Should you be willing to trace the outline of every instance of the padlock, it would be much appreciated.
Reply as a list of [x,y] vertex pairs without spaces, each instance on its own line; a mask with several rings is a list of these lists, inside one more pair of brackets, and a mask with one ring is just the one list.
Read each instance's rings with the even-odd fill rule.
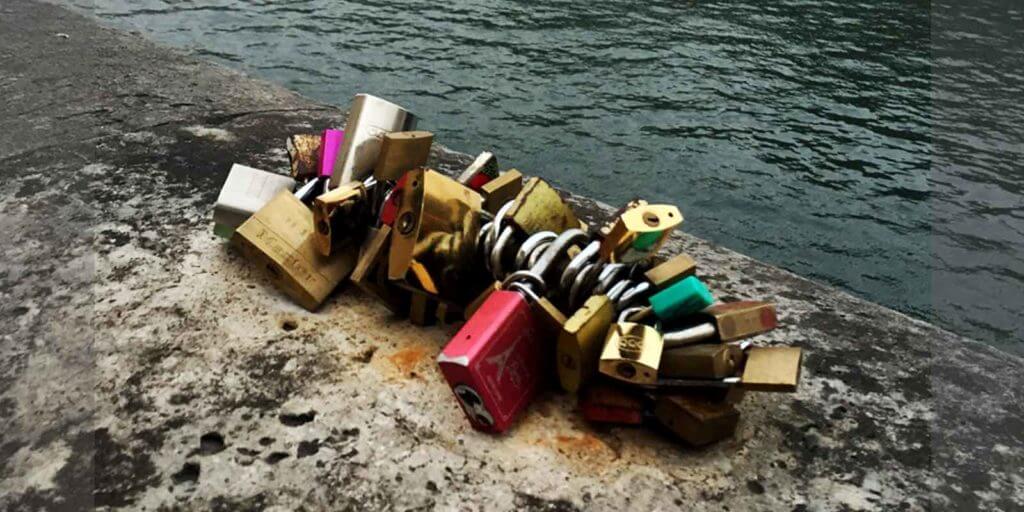
[[366,236],[360,248],[357,262],[350,276],[350,280],[363,291],[381,301],[395,314],[402,315],[407,311],[410,300],[409,293],[393,285],[391,281],[386,279],[386,269],[382,263],[386,260],[387,250],[391,232],[391,227],[385,225],[378,228],[369,227]]
[[514,204],[506,216],[527,235],[543,231],[561,233],[571,229],[579,229],[581,225],[572,208],[564,201],[559,193],[545,181],[535,177],[528,179],[517,195]]
[[661,321],[668,321],[696,313],[710,306],[713,302],[713,297],[705,285],[696,276],[689,276],[653,295],[648,299],[653,312]]
[[433,133],[426,131],[405,131],[383,134],[379,157],[376,161],[372,175],[379,181],[394,181],[400,178],[407,171],[426,165],[433,140]]
[[732,404],[725,402],[712,402],[697,396],[683,394],[672,396],[659,396],[655,402],[654,414],[658,421],[687,443],[694,446],[702,446],[733,436],[739,422],[739,413]]
[[587,386],[581,394],[578,405],[584,419],[591,422],[636,425],[643,423],[647,406],[646,400],[639,393],[603,382],[599,382]]
[[295,134],[286,139],[286,149],[289,156],[291,177],[297,180],[306,180],[318,176],[322,138],[321,134]]
[[330,183],[332,189],[342,184],[357,181],[361,181],[371,174],[379,156],[383,135],[390,132],[415,130],[416,116],[396,104],[368,94],[357,94],[351,104],[345,128],[345,135],[343,144],[337,155]]
[[407,173],[400,181],[404,181],[389,253],[388,273],[389,279],[396,280],[404,279],[412,260],[417,259],[437,278],[439,291],[442,296],[454,298],[466,290],[453,289],[452,276],[471,265],[475,251],[475,243],[480,223],[479,215],[482,199],[476,192],[433,170],[416,169]]
[[319,150],[319,162],[317,175],[321,178],[329,180],[333,175],[338,153],[339,153],[344,143],[345,135],[344,130],[328,129],[322,133],[322,143]]
[[643,385],[653,385],[657,382],[659,365],[663,347],[662,335],[654,328],[643,324],[621,321],[613,324],[609,330],[599,362],[599,371],[606,376],[623,381]]
[[502,432],[507,429],[537,391],[553,352],[546,340],[561,328],[564,317],[545,297],[546,285],[545,277],[554,273],[568,245],[578,242],[578,236],[585,236],[580,230],[558,236],[544,251],[532,267],[510,274],[501,285],[503,289],[491,292],[476,311],[445,347],[438,358],[439,365],[471,424],[477,429],[494,432]]
[[692,257],[684,253],[681,253],[653,267],[645,272],[645,276],[650,283],[657,289],[663,289],[687,277],[694,276],[696,271],[696,264]]
[[800,347],[780,347],[753,347],[748,352],[740,383],[743,388],[752,391],[783,392],[794,392],[797,388],[801,371],[802,353]]
[[483,185],[498,177],[498,164],[495,155],[489,152],[481,152],[475,159],[457,178],[458,182],[471,189],[479,191]]
[[484,199],[484,209],[495,215],[501,207],[509,201],[514,199],[522,189],[522,175],[517,169],[511,169],[503,173],[479,187],[479,190]]
[[367,223],[367,187],[361,182],[352,182],[340,186],[315,198],[313,202],[313,212],[316,229],[315,236],[318,248],[323,255],[330,255],[335,248],[362,237]]
[[615,314],[615,306],[606,294],[592,296],[566,321],[558,336],[556,359],[558,376],[562,389],[572,393],[577,392],[596,372],[598,363],[606,336]]
[[218,196],[213,215],[215,235],[230,239],[236,228],[264,206],[282,191],[291,191],[297,183],[292,178],[234,163]]
[[540,338],[541,326],[529,303],[521,293],[505,289],[491,292],[484,302],[444,348],[437,360],[440,368],[473,427],[481,430],[499,433],[505,431],[537,392],[543,373],[544,345]]
[[273,281],[298,303],[309,310],[315,310],[336,286],[349,275],[355,265],[356,247],[334,252],[330,257],[323,256],[315,246],[313,215],[290,191],[282,191],[240,226],[232,239],[239,245],[248,259],[267,269]]
[[670,205],[652,205],[640,200],[635,206],[627,209],[616,219],[609,232],[602,241],[599,253],[602,259],[609,262],[635,263],[653,256],[667,240],[671,233],[684,220],[677,207]]
[[702,344],[664,350],[661,356],[658,372],[659,377],[677,378],[720,379],[734,375],[743,361],[743,352],[740,346],[722,343]]
[[713,305],[703,310],[696,317],[702,323],[682,329],[664,333],[665,347],[670,348],[711,341],[730,342],[751,337],[771,330],[777,327],[777,316],[774,304],[760,301],[740,301]]

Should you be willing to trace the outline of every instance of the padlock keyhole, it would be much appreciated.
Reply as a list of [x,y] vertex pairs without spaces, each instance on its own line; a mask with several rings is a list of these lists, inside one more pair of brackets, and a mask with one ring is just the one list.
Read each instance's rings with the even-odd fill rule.
[[627,363],[619,363],[616,368],[616,372],[621,376],[627,379],[632,379],[636,374],[636,369],[631,365]]

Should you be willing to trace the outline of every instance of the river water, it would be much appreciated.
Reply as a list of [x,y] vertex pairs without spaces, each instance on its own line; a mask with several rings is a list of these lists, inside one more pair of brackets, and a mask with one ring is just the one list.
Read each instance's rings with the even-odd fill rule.
[[111,23],[276,82],[320,100],[345,106],[356,91],[370,92],[406,106],[422,117],[420,128],[434,131],[444,145],[470,153],[492,149],[501,163],[615,205],[637,196],[679,205],[686,217],[685,231],[1015,352],[1024,349],[1024,106],[1024,8],[989,0],[950,7],[924,2],[794,0],[767,5],[750,1],[431,1],[349,2],[336,0],[243,2],[231,0],[175,1],[73,1],[73,6]]

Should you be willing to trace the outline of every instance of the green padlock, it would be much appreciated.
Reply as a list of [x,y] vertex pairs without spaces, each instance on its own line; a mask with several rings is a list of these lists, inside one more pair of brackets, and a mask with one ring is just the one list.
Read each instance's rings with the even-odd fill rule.
[[696,276],[690,276],[649,297],[649,301],[654,313],[660,320],[667,321],[699,312],[713,303],[713,297],[705,285]]

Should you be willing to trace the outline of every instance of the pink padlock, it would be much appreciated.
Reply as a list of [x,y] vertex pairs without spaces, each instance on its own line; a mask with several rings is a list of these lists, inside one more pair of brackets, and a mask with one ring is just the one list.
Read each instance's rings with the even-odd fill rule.
[[319,158],[319,177],[330,177],[333,175],[336,157],[344,141],[344,130],[328,129],[323,132]]

